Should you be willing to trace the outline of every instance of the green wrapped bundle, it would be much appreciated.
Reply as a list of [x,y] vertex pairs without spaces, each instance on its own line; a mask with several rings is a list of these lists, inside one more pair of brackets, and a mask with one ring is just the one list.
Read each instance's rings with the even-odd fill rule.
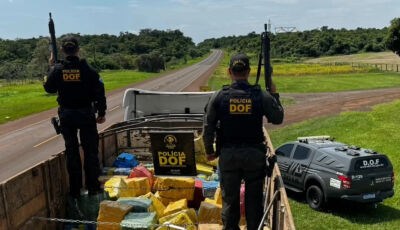
[[141,213],[135,213],[131,212],[126,215],[124,219],[121,223],[122,230],[133,230],[131,229],[140,230],[152,230],[155,228],[155,224],[157,223],[156,213],[155,212]]
[[133,208],[131,212],[138,213],[142,213],[155,211],[153,209],[152,200],[145,198],[140,198],[136,197],[134,198],[119,198],[117,201],[117,202],[128,205],[132,206]]

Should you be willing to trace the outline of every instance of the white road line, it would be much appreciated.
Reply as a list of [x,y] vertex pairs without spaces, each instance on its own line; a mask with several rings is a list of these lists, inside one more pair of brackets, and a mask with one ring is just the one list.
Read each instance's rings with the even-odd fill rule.
[[56,135],[38,144],[34,146],[34,148],[38,147],[56,138],[62,134],[57,134],[59,135]]
[[119,105],[113,108],[108,110],[108,112],[114,111],[115,110],[119,108],[121,106]]
[[15,130],[12,131],[4,134],[0,136],[0,138],[4,136],[12,134],[25,129],[44,122],[47,121],[49,121],[51,118],[52,117],[45,119],[35,123],[31,124],[19,129]]

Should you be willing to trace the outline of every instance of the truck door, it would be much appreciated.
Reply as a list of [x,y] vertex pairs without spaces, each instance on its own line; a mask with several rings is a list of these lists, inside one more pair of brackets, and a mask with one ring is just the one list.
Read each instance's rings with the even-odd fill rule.
[[305,146],[299,145],[297,145],[293,154],[291,157],[292,163],[289,169],[290,180],[292,185],[297,188],[302,189],[303,189],[304,180],[307,172],[307,170],[311,162],[312,157],[312,153],[311,149]]
[[277,149],[275,152],[275,153],[277,156],[277,163],[283,178],[286,184],[289,177],[289,169],[292,163],[291,158],[290,160],[291,154],[294,148],[294,144],[285,144]]

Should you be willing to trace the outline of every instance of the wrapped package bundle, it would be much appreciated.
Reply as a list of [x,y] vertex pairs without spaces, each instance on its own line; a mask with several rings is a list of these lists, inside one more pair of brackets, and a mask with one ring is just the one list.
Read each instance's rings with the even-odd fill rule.
[[157,192],[153,195],[156,197],[163,203],[165,207],[169,205],[172,202],[178,201],[180,199],[175,199],[165,198],[160,196],[159,192]]
[[128,198],[119,198],[117,201],[117,202],[128,205],[132,206],[134,208],[130,211],[132,212],[139,213],[146,212],[150,212],[154,211],[153,204],[152,200],[146,198],[130,197]]
[[215,203],[215,201],[208,199],[205,200],[205,201],[201,203],[199,210],[199,224],[205,223],[206,224],[222,224],[222,219],[221,214],[222,210],[222,206]]
[[118,199],[117,198],[119,188],[121,184],[122,179],[126,178],[127,177],[119,176],[113,176],[107,181],[106,182],[104,186],[104,190],[106,193],[109,199],[114,200]]
[[153,176],[151,172],[146,168],[142,166],[138,166],[131,170],[131,171],[129,175],[129,178],[134,178],[147,177],[149,180],[150,187],[152,187],[153,183]]
[[193,200],[194,196],[195,183],[195,179],[191,177],[157,177],[157,178],[153,187],[154,190],[158,191],[158,192],[161,197],[174,200],[181,199]]
[[203,163],[196,163],[196,165],[197,173],[206,175],[207,176],[211,176],[213,173],[213,167]]
[[159,218],[163,217],[164,212],[165,208],[164,204],[152,193],[150,192],[142,196],[139,197],[143,198],[147,198],[151,200],[152,200],[153,206],[154,209],[157,214],[157,218]]
[[[196,230],[195,222],[194,224],[191,219],[187,213],[181,212],[183,213],[180,213],[173,218],[168,221],[167,222],[167,223],[175,225],[183,227],[188,230]],[[172,229],[167,227],[169,226],[161,226],[156,230],[169,230]],[[166,223],[162,223],[162,224],[166,224]]]
[[200,203],[205,199],[203,195],[203,182],[201,180],[197,179],[195,179],[195,185],[194,198],[193,200],[188,202],[188,206],[193,208],[198,209],[200,207]]
[[203,196],[206,197],[210,198],[214,198],[215,193],[217,189],[219,186],[219,182],[213,181],[208,181],[202,180],[203,182]]
[[156,214],[155,212],[139,213],[134,213],[130,212],[132,213],[127,214],[124,219],[121,223],[122,230],[129,230],[133,229],[138,230],[150,230],[154,229],[155,224],[157,223]]
[[186,199],[182,199],[175,202],[172,202],[165,208],[164,213],[163,215],[166,216],[180,211],[188,208],[187,205],[187,201]]
[[135,197],[146,194],[151,191],[150,190],[150,186],[148,178],[144,177],[146,178],[130,178],[121,180],[120,185],[117,196],[120,197]]
[[140,164],[138,162],[136,159],[132,154],[126,153],[121,153],[114,162],[113,165],[113,167],[120,168],[133,168]]
[[[120,202],[112,201],[104,201],[100,203],[100,207],[99,214],[97,220],[99,222],[116,223],[120,223],[124,218],[126,214],[132,210],[132,206],[119,203]],[[121,226],[117,225],[98,224],[97,229],[98,230],[119,230]]]
[[195,210],[193,209],[185,209],[180,211],[169,215],[161,218],[159,219],[159,223],[162,224],[166,222],[170,222],[171,220],[177,216],[182,213],[186,213],[190,219],[192,223],[196,224],[197,222],[198,224],[198,218]]

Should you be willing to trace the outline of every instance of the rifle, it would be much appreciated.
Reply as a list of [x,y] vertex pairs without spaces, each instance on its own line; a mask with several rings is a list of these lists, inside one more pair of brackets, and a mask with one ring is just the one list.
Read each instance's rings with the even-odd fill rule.
[[270,92],[271,88],[272,78],[272,69],[270,61],[270,39],[268,29],[268,25],[266,24],[263,26],[265,27],[265,31],[261,34],[261,46],[259,56],[257,72],[256,84],[260,83],[259,82],[263,60],[264,58],[264,72],[265,84],[266,90]]
[[54,61],[54,63],[56,63],[58,62],[57,49],[56,38],[55,33],[55,29],[54,22],[52,18],[52,14],[50,12],[49,15],[50,19],[48,24],[49,30],[51,41],[51,47],[53,55]]
[[[49,15],[49,22],[48,24],[51,41],[51,48],[54,60],[54,63],[58,63],[57,47],[56,41],[55,30],[54,22],[52,18],[52,14],[50,12]],[[52,117],[51,119],[51,123],[53,126],[57,134],[60,134],[61,132],[61,128],[59,119],[56,117]]]

